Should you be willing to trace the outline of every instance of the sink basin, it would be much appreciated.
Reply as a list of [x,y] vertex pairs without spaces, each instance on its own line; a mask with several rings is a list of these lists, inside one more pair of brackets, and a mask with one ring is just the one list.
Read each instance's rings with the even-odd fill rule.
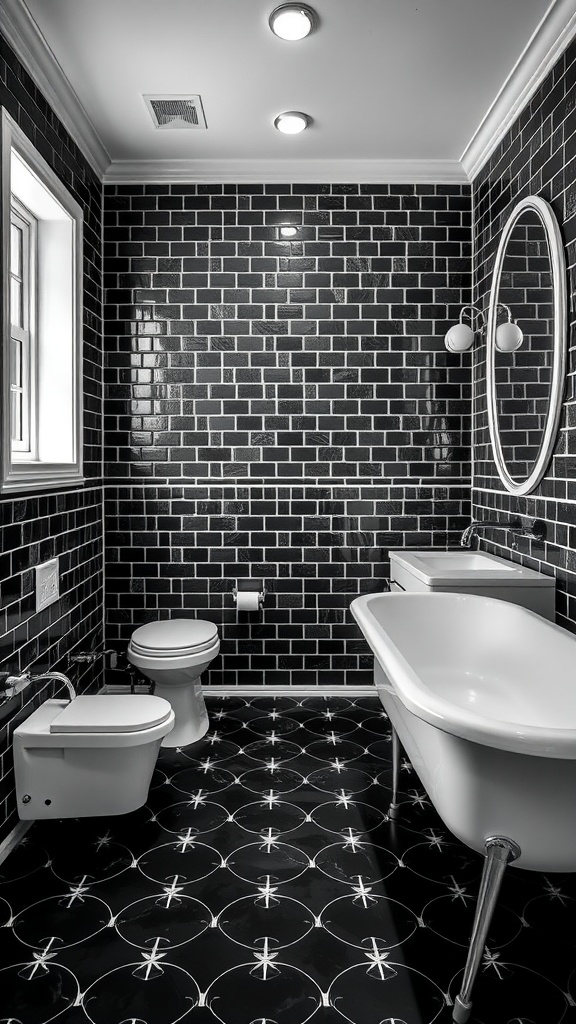
[[462,550],[437,550],[431,549],[414,551],[406,550],[389,552],[391,561],[404,566],[413,574],[429,585],[439,584],[446,580],[502,580],[505,584],[516,585],[520,579],[524,585],[537,586],[555,586],[555,580],[529,568],[488,553]]
[[441,576],[449,572],[471,572],[475,574],[479,572],[488,572],[492,574],[503,572],[507,573],[512,572],[517,573],[521,567],[481,552],[453,551],[433,552],[419,552],[417,557],[422,566],[428,570],[438,571]]
[[392,591],[419,592],[449,592],[468,593],[505,600],[530,609],[553,621],[555,616],[555,578],[522,565],[483,551],[428,549],[418,550],[399,550],[390,552],[390,570],[391,587]]

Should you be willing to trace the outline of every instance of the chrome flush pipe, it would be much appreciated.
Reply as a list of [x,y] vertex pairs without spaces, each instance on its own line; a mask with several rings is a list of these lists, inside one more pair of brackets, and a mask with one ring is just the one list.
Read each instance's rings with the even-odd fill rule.
[[15,695],[20,692],[29,684],[46,680],[50,680],[59,682],[66,687],[68,692],[70,701],[74,700],[77,695],[73,685],[68,677],[62,673],[55,671],[50,671],[34,675],[25,670],[17,675],[7,675],[1,679],[1,692],[8,698]]
[[[70,701],[74,700],[77,695],[74,687],[69,678],[62,673],[55,671],[47,671],[49,672],[29,676],[29,683],[38,682],[44,680],[52,680],[62,683],[67,688]],[[27,677],[28,673],[22,673]]]

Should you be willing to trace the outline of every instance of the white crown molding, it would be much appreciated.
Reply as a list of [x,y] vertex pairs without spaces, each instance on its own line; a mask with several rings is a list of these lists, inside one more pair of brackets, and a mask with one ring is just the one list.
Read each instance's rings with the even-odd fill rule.
[[79,99],[27,8],[23,0],[0,0],[2,8],[2,32],[74,140],[105,183],[156,183],[171,182],[228,183],[280,182],[385,183],[465,183],[473,180],[546,75],[576,34],[576,0],[553,0],[511,72],[466,148],[460,160],[304,160],[300,161],[252,160],[160,160],[112,161],[104,145]]
[[576,0],[554,0],[535,30],[512,70],[461,156],[461,164],[469,180],[473,181],[505,134],[576,34]]
[[110,163],[110,157],[79,99],[27,8],[22,0],[0,0],[2,11],[1,31],[8,42],[92,167],[100,178]]
[[105,172],[103,179],[105,183],[152,183],[175,182],[213,183],[324,183],[460,183],[469,181],[459,161],[330,159],[282,160],[159,160],[113,161]]

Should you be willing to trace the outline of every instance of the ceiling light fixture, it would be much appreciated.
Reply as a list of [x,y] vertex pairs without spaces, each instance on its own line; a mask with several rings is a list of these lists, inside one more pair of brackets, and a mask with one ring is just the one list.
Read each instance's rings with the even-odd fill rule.
[[285,134],[296,134],[301,132],[306,129],[311,122],[311,118],[307,114],[297,111],[287,111],[278,115],[273,122],[276,129]]
[[315,11],[310,7],[298,4],[289,3],[280,5],[270,14],[269,23],[271,30],[280,38],[291,41],[298,40],[306,37],[316,27],[317,19]]

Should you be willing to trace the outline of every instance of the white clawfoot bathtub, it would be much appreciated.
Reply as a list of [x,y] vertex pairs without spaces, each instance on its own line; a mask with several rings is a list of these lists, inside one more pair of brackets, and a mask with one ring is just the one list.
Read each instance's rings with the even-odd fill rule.
[[[576,637],[527,609],[495,599],[454,593],[383,593],[354,599],[350,608],[375,656],[375,684],[391,723],[440,817],[454,834],[473,849],[487,855],[463,987],[454,1009],[454,1020],[460,1024],[468,1018],[471,1008],[470,993],[506,864],[546,872],[576,872]],[[397,814],[396,795],[392,795],[391,817]]]

